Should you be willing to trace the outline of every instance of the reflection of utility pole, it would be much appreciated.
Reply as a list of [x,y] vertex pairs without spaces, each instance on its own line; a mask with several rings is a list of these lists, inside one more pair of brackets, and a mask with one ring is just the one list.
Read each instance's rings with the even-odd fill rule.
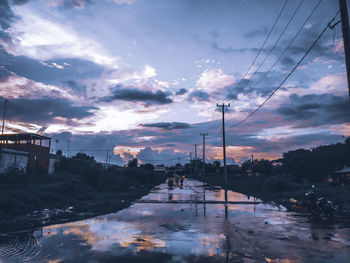
[[4,106],[3,116],[2,129],[2,136],[4,134],[5,120],[6,108],[8,101],[9,100],[5,99]]
[[346,0],[339,0],[340,9],[342,25],[343,40],[344,44],[345,61],[347,72],[348,87],[349,91],[349,97],[350,95],[350,35],[349,20],[347,6]]
[[203,161],[202,166],[202,174],[204,177],[205,173],[205,136],[208,136],[208,133],[200,133],[201,136],[203,136],[203,158],[202,163]]
[[194,158],[195,162],[195,175],[197,172],[197,164],[198,166],[197,161],[197,148],[198,144],[193,144],[193,145],[195,148],[195,160]]
[[221,105],[217,104],[217,107],[220,107],[222,111],[222,131],[223,149],[223,156],[224,168],[225,186],[225,216],[226,218],[228,214],[227,207],[227,175],[226,158],[226,152],[225,135],[225,119],[224,117],[225,107],[230,107],[230,104],[226,105],[224,103]]
[[57,154],[58,148],[58,144],[59,140],[57,139],[55,139],[56,152]]

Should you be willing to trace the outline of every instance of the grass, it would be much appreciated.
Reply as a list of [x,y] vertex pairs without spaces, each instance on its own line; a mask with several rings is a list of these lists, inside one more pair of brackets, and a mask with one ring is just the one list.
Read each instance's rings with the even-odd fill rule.
[[[301,183],[286,179],[279,176],[272,176],[266,177],[264,176],[258,177],[238,176],[228,175],[228,189],[245,194],[250,196],[254,196],[265,201],[273,201],[273,202],[286,205],[291,197],[303,202],[306,198],[305,193],[311,189],[312,183]],[[323,196],[341,206],[350,208],[349,206],[350,202],[350,185],[340,186],[336,186],[325,183],[315,183],[316,195]],[[210,185],[220,186],[224,187],[224,179],[222,174],[208,174],[203,180]],[[196,178],[200,180],[204,178]]]
[[[69,215],[71,220],[80,219],[82,214],[93,216],[113,212],[128,206],[130,203],[146,194],[155,186],[165,181],[165,177],[148,170],[144,170],[140,168],[118,168],[106,169],[94,163],[68,159],[61,163],[57,168],[57,172],[53,175],[42,174],[34,173],[25,175],[16,170],[12,170],[0,176],[1,183],[0,188],[0,232],[5,232],[10,230],[23,229],[34,225],[39,226],[43,224],[24,216],[36,211],[40,211],[44,209],[65,209],[70,206],[74,207],[74,213]],[[62,218],[56,218],[55,221],[50,221],[50,223],[59,223]]]

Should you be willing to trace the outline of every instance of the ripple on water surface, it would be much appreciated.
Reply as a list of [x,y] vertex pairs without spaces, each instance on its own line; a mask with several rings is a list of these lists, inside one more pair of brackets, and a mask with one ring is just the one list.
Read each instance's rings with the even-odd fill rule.
[[[349,262],[349,228],[336,228],[324,229],[282,208],[265,204],[249,205],[228,205],[229,219],[224,218],[224,205],[196,203],[192,201],[204,199],[214,201],[224,201],[224,192],[220,189],[212,189],[204,188],[202,183],[194,180],[186,180],[183,186],[170,187],[166,184],[160,185],[142,199],[165,201],[174,200],[191,201],[184,203],[135,203],[128,208],[115,213],[76,222],[45,227],[38,231],[18,234],[1,238],[0,249],[0,262],[44,262],[48,263],[71,262],[77,263],[96,262],[225,262],[239,262]],[[241,194],[229,191],[228,196],[229,201],[257,201]]]

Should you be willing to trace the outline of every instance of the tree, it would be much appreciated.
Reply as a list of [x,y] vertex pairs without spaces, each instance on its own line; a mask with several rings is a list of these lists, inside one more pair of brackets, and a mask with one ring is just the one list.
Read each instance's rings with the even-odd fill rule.
[[84,153],[77,153],[76,155],[71,158],[75,159],[89,161],[93,161],[94,159],[94,157],[92,156],[90,156]]
[[258,172],[264,175],[270,176],[272,172],[272,167],[273,169],[272,163],[268,160],[263,159],[259,160],[258,159],[255,163],[254,161],[253,170],[254,172]]
[[350,165],[350,138],[346,138],[345,143],[340,143],[322,146],[319,146],[310,150],[300,149],[284,153],[282,162],[284,171],[298,181],[307,180],[313,182],[318,182],[324,180],[332,173],[336,170],[342,168],[346,165]]
[[140,169],[141,168],[145,170],[148,170],[153,171],[155,167],[154,166],[153,164],[148,163],[140,165]]
[[134,159],[128,162],[128,167],[130,168],[134,167],[138,167],[138,161],[135,157]]

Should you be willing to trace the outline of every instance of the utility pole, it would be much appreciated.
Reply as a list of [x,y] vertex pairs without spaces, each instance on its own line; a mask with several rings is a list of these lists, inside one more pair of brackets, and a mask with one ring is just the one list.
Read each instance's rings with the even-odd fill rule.
[[68,138],[68,143],[67,154],[67,158],[69,158],[69,152],[70,140]]
[[347,72],[347,78],[348,84],[349,96],[350,98],[350,35],[349,20],[347,6],[346,0],[339,0],[340,10],[342,25],[342,29],[344,46],[345,60]]
[[194,153],[190,152],[190,175],[192,179],[192,165],[193,167],[192,160],[192,154]]
[[5,99],[4,109],[3,114],[2,129],[2,136],[4,134],[5,120],[6,109],[8,101],[9,100]]
[[109,154],[109,150],[105,151],[107,152],[106,157],[106,167],[108,163]]
[[197,159],[197,148],[198,144],[193,144],[193,145],[195,148],[195,160],[194,158],[195,162],[195,175],[197,172],[197,164],[198,166]]
[[204,177],[205,173],[205,136],[208,136],[208,133],[200,133],[201,136],[203,136],[203,150],[202,148],[203,152],[202,169],[202,174]]
[[226,157],[226,152],[225,133],[225,119],[224,115],[225,111],[225,107],[230,107],[230,104],[225,105],[225,103],[221,104],[222,105],[217,104],[217,107],[220,107],[222,111],[222,131],[223,149],[223,158],[224,168],[225,186],[225,215],[226,219],[228,215],[227,204],[227,176]]

